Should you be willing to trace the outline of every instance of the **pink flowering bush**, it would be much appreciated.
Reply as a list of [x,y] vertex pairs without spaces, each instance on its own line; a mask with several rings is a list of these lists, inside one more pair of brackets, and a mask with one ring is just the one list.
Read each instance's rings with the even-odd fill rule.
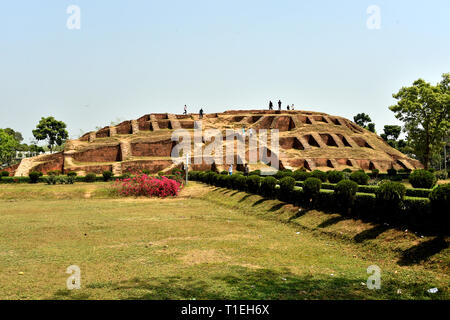
[[154,196],[164,198],[170,196],[177,196],[183,184],[175,180],[164,177],[155,177],[144,174],[134,177],[121,180],[116,180],[113,185],[113,189],[118,195],[123,196],[143,196],[152,197]]

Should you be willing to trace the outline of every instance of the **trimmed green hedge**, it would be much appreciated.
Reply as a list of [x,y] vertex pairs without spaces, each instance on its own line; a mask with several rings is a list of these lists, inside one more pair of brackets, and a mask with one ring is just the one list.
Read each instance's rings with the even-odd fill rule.
[[430,195],[431,189],[406,189],[404,185],[398,182],[386,181],[380,187],[374,186],[358,186],[352,180],[342,180],[338,184],[322,183],[320,179],[310,178],[304,181],[296,181],[289,176],[283,178],[278,182],[274,177],[270,176],[263,178],[255,175],[247,178],[241,175],[226,176],[210,172],[189,172],[190,179],[201,181],[218,186],[256,193],[268,198],[275,198],[298,205],[305,206],[321,210],[329,210],[334,212],[338,209],[343,209],[342,214],[372,222],[386,222],[403,227],[412,227],[425,230],[438,230],[447,232],[445,222],[448,218],[445,210],[448,208],[450,196],[450,186],[441,187],[439,191],[432,190],[436,195],[435,205],[433,210],[432,201],[426,197],[417,197],[407,196],[408,192],[419,195]]

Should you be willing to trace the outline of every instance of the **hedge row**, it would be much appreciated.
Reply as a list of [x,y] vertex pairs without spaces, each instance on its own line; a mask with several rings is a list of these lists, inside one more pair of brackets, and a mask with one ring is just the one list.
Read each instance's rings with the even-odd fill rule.
[[419,230],[437,230],[447,232],[446,228],[448,220],[447,208],[450,203],[450,185],[442,185],[434,189],[431,198],[406,196],[407,188],[401,183],[388,181],[378,187],[362,188],[365,192],[361,192],[361,188],[352,180],[343,180],[336,184],[327,184],[316,178],[309,178],[300,184],[289,176],[283,177],[278,181],[272,176],[263,178],[256,175],[246,177],[240,174],[231,175],[222,175],[211,171],[205,172],[194,171],[189,173],[189,178],[216,186],[234,189],[259,194],[267,198],[274,198],[297,205],[323,210],[338,211],[351,217],[374,222],[387,222],[404,227],[410,227]]
[[[106,180],[104,176],[98,176],[94,174],[91,175],[89,174],[85,176],[75,176],[74,179],[75,182],[96,182],[112,180],[118,179],[122,179],[130,177],[130,175],[124,174],[126,175],[116,176],[111,176]],[[0,183],[8,184],[19,183],[32,183],[32,181],[30,177],[1,177],[0,179]],[[41,176],[37,179],[37,183],[46,183],[48,178],[49,177],[45,177]],[[65,176],[59,176],[62,177],[67,177]]]
[[[430,195],[433,189],[415,188],[407,188],[406,191],[406,196],[414,197],[429,198]],[[378,186],[364,185],[358,185],[358,189],[357,191],[361,193],[369,193],[376,194],[376,193],[379,188]],[[330,183],[322,183],[321,188],[327,190],[335,190],[336,184]],[[303,185],[303,181],[296,181],[296,186],[302,187]]]

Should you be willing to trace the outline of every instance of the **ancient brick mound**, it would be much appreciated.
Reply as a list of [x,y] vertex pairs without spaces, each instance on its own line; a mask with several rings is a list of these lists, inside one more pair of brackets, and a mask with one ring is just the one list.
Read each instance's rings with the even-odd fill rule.
[[[245,110],[203,115],[202,124],[203,129],[219,129],[225,134],[225,129],[233,129],[241,133],[244,126],[247,132],[251,127],[255,133],[262,129],[278,129],[280,146],[279,153],[280,167],[293,169],[304,167],[310,170],[319,169],[323,170],[362,169],[367,170],[378,169],[383,172],[391,168],[400,169],[414,169],[423,167],[421,163],[408,157],[391,147],[375,134],[364,129],[347,119],[318,112],[294,111]],[[194,122],[199,120],[199,115],[195,114],[182,115],[168,114],[148,114],[136,120],[125,121],[115,126],[109,126],[95,132],[88,133],[76,140],[67,141],[64,152],[55,154],[24,159],[20,165],[10,169],[17,175],[27,175],[29,171],[36,170],[46,173],[51,170],[59,170],[63,172],[76,171],[82,174],[93,172],[98,174],[111,169],[115,174],[138,173],[145,169],[153,173],[170,170],[176,166],[170,156],[175,143],[171,138],[173,131],[177,129],[184,129],[194,135]],[[190,166],[192,169],[199,170],[208,169],[212,166],[204,163]],[[250,164],[250,169],[259,169],[263,164]],[[208,144],[203,141],[200,147],[203,148]],[[247,143],[246,150],[247,158],[249,153]]]

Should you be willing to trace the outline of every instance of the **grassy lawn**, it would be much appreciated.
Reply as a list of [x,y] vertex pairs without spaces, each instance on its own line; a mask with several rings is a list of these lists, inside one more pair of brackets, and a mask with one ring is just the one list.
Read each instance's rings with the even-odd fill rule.
[[[299,211],[295,207],[254,195],[192,183],[176,199],[109,199],[106,183],[78,184],[72,185],[0,185],[0,299],[449,299],[449,258],[448,239],[437,238],[346,219],[336,214],[327,214],[316,211]],[[77,264],[81,269],[81,290],[66,290],[66,267]],[[381,290],[369,290],[365,284],[369,275],[365,271],[371,264],[381,267]],[[426,293],[432,287],[438,287],[438,294]]]

